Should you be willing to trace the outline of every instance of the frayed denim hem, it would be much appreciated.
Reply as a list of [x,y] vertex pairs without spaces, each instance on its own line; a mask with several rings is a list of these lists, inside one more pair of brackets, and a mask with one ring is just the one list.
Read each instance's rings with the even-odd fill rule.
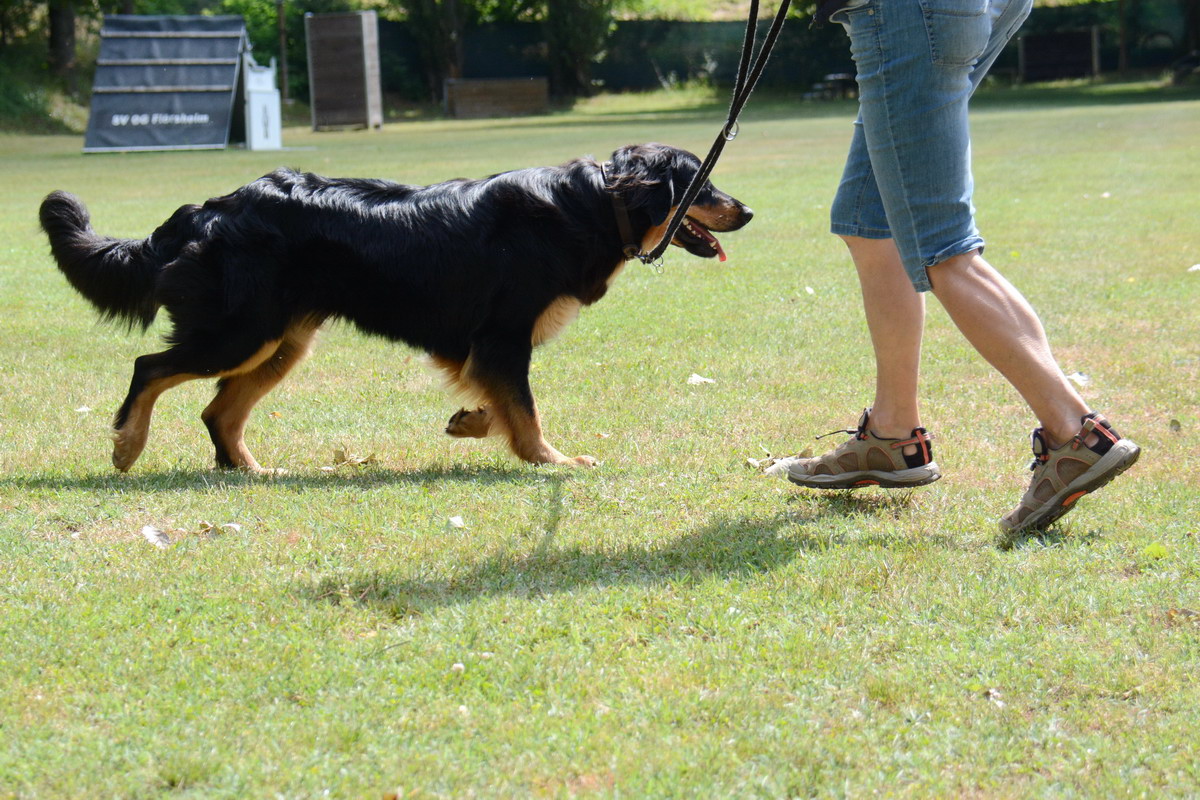
[[913,267],[906,263],[905,268],[911,281],[918,292],[926,292],[932,289],[931,282],[928,276],[929,269],[954,257],[977,251],[982,255],[985,245],[984,240],[978,236],[972,236],[952,246],[946,248],[936,255]]
[[830,232],[836,235],[843,236],[852,236],[869,239],[888,239],[893,238],[892,233],[886,229],[880,229],[851,224],[835,223],[831,225]]

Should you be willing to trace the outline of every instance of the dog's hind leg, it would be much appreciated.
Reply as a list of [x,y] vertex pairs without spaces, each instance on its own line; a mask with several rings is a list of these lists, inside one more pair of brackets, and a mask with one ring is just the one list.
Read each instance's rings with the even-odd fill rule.
[[113,427],[114,448],[112,458],[113,465],[123,473],[130,468],[144,449],[147,437],[154,404],[163,392],[186,381],[204,377],[182,367],[177,354],[174,350],[137,357],[129,391],[114,420]]
[[278,349],[280,339],[261,343],[256,351],[250,351],[251,343],[244,338],[223,343],[197,345],[182,343],[163,352],[137,357],[128,393],[114,420],[114,447],[112,459],[115,467],[122,472],[127,471],[138,458],[145,446],[154,404],[163,392],[186,381],[204,378],[223,377],[253,370]]
[[248,449],[244,441],[245,428],[253,406],[275,387],[288,373],[308,355],[318,328],[317,324],[305,323],[289,327],[275,350],[263,361],[248,371],[229,375],[219,381],[217,394],[201,414],[214,446],[217,467],[228,469],[239,469],[262,474],[275,472],[261,467]]
[[596,460],[590,456],[567,457],[544,440],[539,413],[528,379],[528,373],[532,347],[528,337],[478,336],[468,360],[462,369],[462,378],[485,397],[490,432],[506,432],[512,451],[520,458],[528,462],[577,466],[595,466]]

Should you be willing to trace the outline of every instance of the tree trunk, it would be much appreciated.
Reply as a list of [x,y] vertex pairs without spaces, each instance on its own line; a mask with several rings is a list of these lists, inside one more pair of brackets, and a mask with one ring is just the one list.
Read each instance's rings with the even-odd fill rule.
[[1185,22],[1185,39],[1188,52],[1200,50],[1200,0],[1181,0]]
[[1118,7],[1118,71],[1120,75],[1124,76],[1128,68],[1128,22],[1127,18],[1128,6],[1126,0],[1119,0]]
[[76,64],[75,9],[73,0],[50,0],[48,5],[49,37],[49,55],[48,60],[51,73],[57,76],[72,78]]
[[463,40],[464,35],[462,17],[460,13],[457,0],[446,0],[445,7],[446,24],[449,34],[449,50],[447,70],[448,78],[462,78],[465,60]]

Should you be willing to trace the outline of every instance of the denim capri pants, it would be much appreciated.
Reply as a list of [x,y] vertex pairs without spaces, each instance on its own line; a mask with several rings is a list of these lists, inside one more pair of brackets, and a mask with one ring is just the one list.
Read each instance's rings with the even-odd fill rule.
[[1033,0],[854,0],[830,19],[843,25],[849,36],[859,89],[859,109],[847,162],[831,210],[831,229],[834,234],[876,239],[894,238],[905,269],[917,292],[931,290],[927,268],[948,259],[984,247],[975,223],[968,116],[969,99],[1005,45],[1029,14]]

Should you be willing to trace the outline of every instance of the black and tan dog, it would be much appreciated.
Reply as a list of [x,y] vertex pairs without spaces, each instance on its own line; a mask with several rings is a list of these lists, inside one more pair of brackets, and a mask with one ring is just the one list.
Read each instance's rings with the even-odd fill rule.
[[[329,318],[345,318],[362,330],[423,349],[474,409],[455,413],[446,430],[452,436],[506,435],[514,454],[531,463],[594,465],[591,456],[566,457],[545,441],[528,377],[532,348],[556,336],[584,307],[600,299],[625,263],[627,246],[653,247],[661,238],[678,200],[700,165],[696,156],[676,148],[651,143],[619,149],[604,166],[587,157],[559,166],[512,171],[480,180],[456,180],[424,187],[361,179],[333,179],[286,170],[276,171],[225,196],[181,208],[146,240],[114,239],[93,233],[85,207],[67,192],[50,193],[39,212],[55,258],[72,285],[105,316],[148,327],[163,306],[172,324],[165,351],[136,358],[130,391],[115,417],[113,464],[128,471],[144,448],[154,402],[165,390],[196,378],[219,378],[217,395],[202,413],[221,467],[263,471],[243,441],[250,409],[308,353],[319,325]],[[708,183],[672,243],[700,257],[725,256],[712,231],[733,231],[750,221],[751,209]]]

